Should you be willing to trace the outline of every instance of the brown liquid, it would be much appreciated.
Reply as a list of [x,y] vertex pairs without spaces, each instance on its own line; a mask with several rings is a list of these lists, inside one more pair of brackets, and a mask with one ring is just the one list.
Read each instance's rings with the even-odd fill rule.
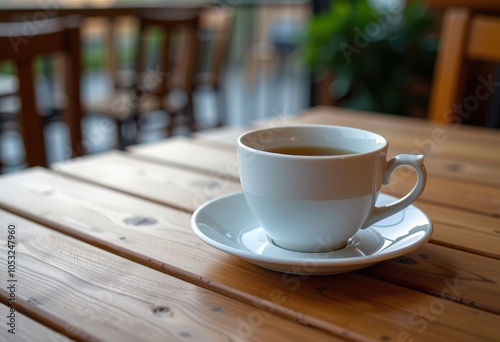
[[325,156],[346,155],[358,153],[357,152],[350,150],[333,147],[315,146],[288,146],[284,147],[279,147],[268,149],[265,151],[275,153],[292,155],[313,156]]

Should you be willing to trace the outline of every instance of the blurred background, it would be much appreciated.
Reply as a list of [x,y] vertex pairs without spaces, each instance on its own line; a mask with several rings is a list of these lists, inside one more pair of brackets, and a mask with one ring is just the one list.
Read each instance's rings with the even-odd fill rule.
[[[450,6],[465,5],[486,13],[500,8],[488,1],[446,0],[412,1],[396,0],[324,0],[268,1],[248,0],[163,2],[152,0],[54,1],[45,6],[35,1],[3,2],[0,10],[2,22],[37,20],[68,14],[80,14],[84,16],[80,26],[81,48],[81,100],[84,113],[81,130],[85,138],[85,153],[96,153],[137,143],[144,143],[175,135],[189,135],[195,131],[221,126],[244,126],[263,118],[298,115],[303,109],[317,105],[337,106],[358,110],[424,118],[428,117],[430,97],[443,15]],[[197,67],[202,69],[212,62],[209,55],[214,55],[220,65],[216,72],[217,82],[201,82],[193,86],[193,122],[170,110],[172,103],[185,107],[190,93],[181,87],[173,89],[169,94],[169,106],[154,108],[138,119],[123,124],[114,117],[93,109],[91,104],[110,105],[118,83],[128,81],[125,93],[130,95],[135,83],[129,80],[137,76],[138,38],[142,21],[132,12],[173,5],[180,7],[209,7],[215,11],[200,20],[196,38],[209,52],[198,51]],[[35,83],[38,114],[44,118],[44,130],[48,164],[71,157],[68,153],[69,129],[61,118],[60,104],[65,102],[64,88],[51,73],[60,69],[42,58],[35,63]],[[0,59],[0,166],[3,174],[27,167],[23,137],[15,118],[21,107],[15,61]],[[463,124],[487,125],[485,118],[498,97],[494,93],[488,101],[482,102],[477,115],[465,118]],[[159,69],[160,59],[149,58],[142,75],[151,78],[174,75]],[[496,75],[496,62],[483,65],[471,65],[466,71],[476,78],[479,69]],[[153,31],[148,50],[159,49],[161,34]],[[218,44],[214,38],[218,28],[223,26],[223,41]],[[119,139],[124,134],[128,140]]]

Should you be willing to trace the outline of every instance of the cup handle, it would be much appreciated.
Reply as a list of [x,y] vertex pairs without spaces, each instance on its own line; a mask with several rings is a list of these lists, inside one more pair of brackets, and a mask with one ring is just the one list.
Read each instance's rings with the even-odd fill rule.
[[393,203],[379,207],[374,206],[370,214],[361,228],[364,229],[379,221],[400,211],[407,207],[411,204],[420,196],[424,189],[427,179],[427,175],[425,167],[423,163],[424,155],[400,154],[388,161],[383,177],[383,184],[387,186],[390,182],[391,176],[396,169],[401,166],[410,166],[416,171],[418,178],[414,188],[404,197]]

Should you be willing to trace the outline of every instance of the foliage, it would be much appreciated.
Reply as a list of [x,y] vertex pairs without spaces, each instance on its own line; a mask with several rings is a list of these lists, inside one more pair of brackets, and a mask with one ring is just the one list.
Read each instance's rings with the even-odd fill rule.
[[[318,74],[328,71],[333,74],[334,80],[331,86],[331,92],[338,105],[357,109],[407,115],[414,109],[419,94],[411,91],[412,85],[419,84],[429,85],[432,79],[433,68],[437,45],[437,38],[429,33],[433,26],[433,19],[421,1],[410,1],[406,6],[394,1],[385,8],[377,8],[366,0],[335,0],[328,11],[313,17],[310,21],[302,41],[303,56],[308,65]],[[419,106],[426,106],[427,93],[419,100],[425,102]]]

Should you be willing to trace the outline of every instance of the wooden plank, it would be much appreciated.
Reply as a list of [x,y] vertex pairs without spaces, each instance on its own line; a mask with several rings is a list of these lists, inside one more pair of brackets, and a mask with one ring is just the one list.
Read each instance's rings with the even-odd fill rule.
[[[14,313],[14,317],[8,318],[12,313],[7,305],[0,304],[0,317],[2,317],[2,326],[0,330],[0,338],[4,341],[29,342],[40,341],[69,342],[73,340],[55,331],[50,329],[16,310]],[[11,318],[15,319],[13,323],[9,322]],[[12,327],[8,324],[14,324]]]
[[248,128],[228,126],[223,127],[203,130],[193,133],[193,138],[207,141],[214,142],[231,146],[236,146],[236,142],[238,137],[242,134],[249,130]]
[[[500,260],[490,260],[486,262],[484,257],[431,244],[427,244],[418,250],[401,257],[376,265],[362,271],[362,273],[385,281],[389,281],[399,285],[411,288],[425,293],[436,294],[444,298],[495,313],[500,315],[500,298],[498,294],[498,285],[500,281],[500,275],[496,270],[500,269]],[[459,265],[468,265],[463,268]]]
[[[425,189],[418,200],[444,205],[451,207],[495,217],[500,217],[500,188],[481,184],[477,184],[461,181],[429,176],[427,182]],[[392,178],[391,183],[387,186],[383,187],[382,191],[395,196],[402,196],[407,193],[414,183],[417,177],[412,173],[400,172],[396,171]]]
[[[25,216],[143,264],[212,290],[253,305],[261,310],[318,328],[331,333],[358,339],[395,339],[410,336],[415,339],[493,339],[497,332],[495,326],[498,316],[487,311],[469,307],[440,297],[441,287],[435,289],[434,296],[391,284],[353,272],[341,275],[320,277],[296,276],[266,270],[216,250],[202,243],[189,229],[189,214],[180,212],[119,193],[56,175],[45,170],[33,169],[1,178],[0,205]],[[484,258],[484,267],[476,273],[486,278],[496,270],[495,265],[490,264],[488,258]],[[132,214],[149,219],[135,222],[158,222],[135,226],[125,223]],[[472,296],[473,287],[469,286],[461,295],[465,298]],[[284,300],[278,304],[271,299],[278,292]],[[467,265],[456,259],[453,266],[467,269]],[[431,318],[421,311],[434,310]],[[456,278],[450,273],[446,279],[452,282]],[[389,322],[386,314],[390,312],[395,313]],[[436,262],[445,257],[437,255]],[[14,199],[7,194],[17,193]]]
[[[250,316],[256,312],[255,308],[156,271],[3,211],[0,211],[0,221],[16,225],[16,306],[44,324],[76,339],[91,341],[109,341],[138,340],[157,341],[189,339],[201,341],[214,340],[238,340],[248,337],[259,340],[289,340],[293,338],[338,339],[305,326],[299,325],[279,317],[270,315],[251,326],[243,326],[239,319]],[[4,266],[7,261],[7,232],[4,228],[1,233],[0,260]],[[4,300],[9,294],[3,286],[0,290],[0,297]],[[2,284],[7,282],[7,272],[0,272]]]
[[[294,120],[288,120],[288,123],[313,123],[355,126],[367,130],[378,132],[383,135],[393,136],[406,136],[406,140],[414,142],[417,144],[414,139],[423,139],[428,138],[439,144],[438,140],[443,140],[442,146],[458,144],[463,147],[470,144],[488,148],[488,151],[496,151],[496,147],[500,146],[500,137],[497,130],[460,124],[451,125],[437,124],[425,119],[405,117],[385,114],[365,112],[335,107],[319,106],[314,108],[309,109]],[[494,154],[489,156],[495,160],[499,160],[500,156]]]
[[488,166],[494,166],[498,167],[499,162],[497,150],[498,145],[493,144],[486,144],[482,142],[473,143],[464,136],[461,141],[455,142],[444,142],[440,144],[431,141],[431,139],[414,139],[410,141],[407,136],[399,134],[395,134],[392,136],[388,137],[389,143],[389,151],[392,151],[392,154],[401,153],[424,154],[427,159],[439,159],[456,161],[472,164],[476,164]]
[[[437,153],[425,154],[424,162],[428,171],[431,176],[436,176],[445,178],[495,186],[500,188],[500,179],[498,176],[500,173],[500,161],[496,162],[486,161],[482,158],[456,154],[452,155],[449,153]],[[416,149],[411,150],[411,146],[406,145],[399,140],[389,146],[389,157],[404,153],[418,154],[422,152]]]
[[193,144],[189,139],[181,137],[170,138],[159,142],[148,144],[132,146],[127,150],[134,155],[147,160],[169,165],[180,165],[195,170],[209,170],[214,173],[237,180],[238,179],[238,164],[236,156],[236,150],[230,151],[201,144]]
[[219,173],[205,174],[157,164],[130,157],[121,151],[114,151],[78,158],[52,165],[54,169],[62,174],[93,182],[113,189],[117,189],[124,192],[183,210],[193,211],[203,203],[212,198],[228,192],[241,190],[240,183]]
[[487,216],[454,208],[450,208],[421,201],[417,201],[416,205],[428,215],[433,223],[434,231],[431,238],[431,242],[451,248],[492,258],[500,259],[500,218]]

